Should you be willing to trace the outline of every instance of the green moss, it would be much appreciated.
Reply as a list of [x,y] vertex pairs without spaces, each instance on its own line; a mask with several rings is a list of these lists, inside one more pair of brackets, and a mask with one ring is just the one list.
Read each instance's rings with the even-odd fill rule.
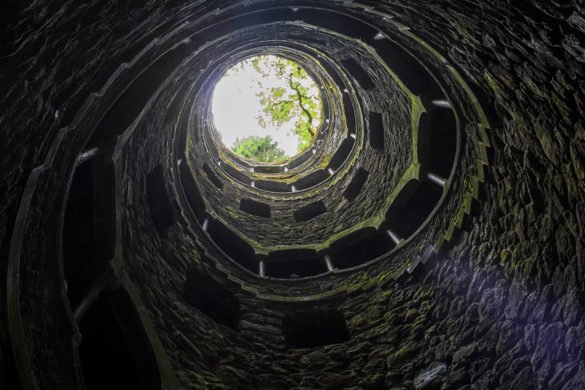
[[[255,240],[249,238],[238,231],[234,231],[237,235],[253,247],[257,254],[267,254],[274,251],[294,249],[307,249],[319,252],[327,248],[334,242],[364,228],[371,228],[378,229],[384,221],[386,212],[401,191],[410,180],[420,180],[420,166],[417,153],[418,145],[418,129],[421,117],[425,110],[420,97],[414,95],[378,55],[374,49],[360,41],[356,39],[356,44],[360,45],[382,64],[388,73],[411,102],[412,150],[412,162],[392,192],[387,198],[383,207],[381,208],[382,212],[331,236],[325,242],[301,245],[284,245],[266,246]],[[461,88],[467,93],[479,119],[479,127],[482,143],[480,150],[482,161],[478,162],[478,175],[483,176],[483,163],[487,162],[487,154],[485,147],[489,145],[486,129],[489,129],[489,123],[486,116],[473,93],[462,77],[453,67],[445,65]],[[454,221],[448,228],[444,235],[437,240],[436,247],[440,248],[444,241],[449,241],[453,236],[456,227],[461,227],[466,213],[470,212],[472,199],[477,196],[479,183],[466,178],[464,182],[465,193],[463,201],[463,206],[459,209]],[[326,188],[321,188],[291,196],[291,200],[299,200],[315,195],[317,191],[326,191],[329,187],[334,185],[346,175],[353,165],[363,145],[363,137],[358,137],[358,152],[352,155],[352,160],[345,164],[344,169],[337,174],[333,180],[329,181]],[[446,59],[424,41],[407,30],[401,29],[401,25],[396,22],[392,22],[406,35],[420,44],[441,62],[446,63]],[[227,209],[228,215],[235,220],[239,219],[239,211]],[[288,184],[292,183],[292,176],[278,176],[278,180]],[[320,161],[320,168],[326,167],[332,156],[328,155]],[[499,87],[495,80],[486,74],[486,79],[495,87]],[[362,123],[364,118],[356,118],[358,123]],[[213,216],[225,223],[218,215]],[[347,132],[347,123],[343,130]],[[257,178],[263,178],[259,174]]]
[[419,316],[419,312],[417,310],[413,309],[409,309],[406,313],[405,316],[405,320],[410,322],[411,321],[415,320],[413,319]]
[[510,261],[511,255],[511,251],[508,249],[503,249],[500,253],[499,258],[500,256],[500,264],[503,266],[507,265]]
[[248,238],[241,233],[237,232],[239,236],[255,248],[257,254],[265,254],[276,251],[291,249],[311,249],[319,252],[329,247],[332,243],[357,231],[366,228],[370,228],[378,229],[384,221],[387,210],[403,188],[410,180],[419,180],[420,166],[418,163],[410,166],[387,199],[381,213],[360,222],[345,230],[331,236],[324,242],[313,244],[298,245],[294,246],[288,245],[264,246],[257,242]]
[[430,286],[426,286],[428,287],[420,287],[416,292],[414,296],[414,299],[418,301],[433,295],[434,293],[434,289]]
[[353,292],[358,290],[359,289],[365,289],[368,285],[372,284],[372,280],[369,275],[365,272],[360,272],[352,279],[350,284],[346,285],[346,290],[349,292]]
[[497,95],[501,95],[502,89],[499,84],[491,75],[486,73],[485,76],[485,78],[487,82],[490,87],[495,93]]

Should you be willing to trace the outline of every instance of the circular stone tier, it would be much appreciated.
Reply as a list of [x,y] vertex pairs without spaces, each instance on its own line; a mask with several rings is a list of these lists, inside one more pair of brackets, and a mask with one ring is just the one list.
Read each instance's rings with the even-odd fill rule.
[[[238,16],[246,27],[218,37],[189,60],[189,69],[202,69],[191,73],[192,84],[181,111],[178,147],[179,173],[189,208],[197,221],[196,234],[209,240],[209,254],[221,262],[224,257],[257,276],[296,279],[349,270],[375,260],[397,261],[396,269],[406,269],[418,256],[404,262],[405,249],[426,226],[449,196],[457,193],[459,200],[451,200],[453,218],[463,218],[459,210],[469,211],[474,192],[456,168],[463,166],[470,183],[483,175],[478,169],[485,161],[485,144],[470,144],[461,135],[462,128],[484,134],[488,126],[481,108],[464,102],[476,101],[459,75],[422,41],[397,25],[384,19],[343,16],[348,22],[329,27],[314,19],[316,14],[328,15],[328,10],[298,10],[292,15],[269,10]],[[280,165],[253,164],[226,152],[212,127],[209,104],[213,86],[226,69],[245,58],[268,54],[283,55],[301,64],[323,89],[325,124],[313,148],[295,159]],[[448,223],[436,240],[427,243],[435,252],[454,230]],[[274,17],[289,19],[284,30]],[[470,159],[461,162],[462,146]],[[450,189],[455,185],[469,188],[462,192]],[[205,63],[209,57],[218,59],[211,67]],[[263,22],[246,25],[247,19]],[[402,47],[406,42],[410,48],[408,52]]]
[[[579,1],[470,2],[461,0],[357,1],[278,0],[100,1],[6,0],[0,14],[4,28],[0,48],[0,129],[3,133],[0,268],[0,388],[15,389],[359,389],[585,389],[585,280],[583,219],[585,204],[584,55],[585,14]],[[248,57],[278,55],[301,65],[320,87],[324,122],[311,148],[288,161],[267,164],[248,161],[227,150],[214,127],[211,103],[214,86],[229,67]]]

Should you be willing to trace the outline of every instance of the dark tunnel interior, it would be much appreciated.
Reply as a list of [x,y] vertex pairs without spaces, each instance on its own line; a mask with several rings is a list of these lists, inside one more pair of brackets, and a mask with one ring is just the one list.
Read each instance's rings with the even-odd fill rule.
[[[79,0],[4,0],[0,6],[0,322],[0,389],[21,390],[82,389],[343,389],[366,390],[585,389],[585,4],[580,0],[555,1],[373,0],[337,1],[305,0]],[[247,59],[269,55],[281,57],[305,70],[313,81],[322,106],[307,148],[277,161],[248,159],[226,146],[213,113],[213,92],[227,70]],[[234,114],[248,102],[238,101],[229,110]]]

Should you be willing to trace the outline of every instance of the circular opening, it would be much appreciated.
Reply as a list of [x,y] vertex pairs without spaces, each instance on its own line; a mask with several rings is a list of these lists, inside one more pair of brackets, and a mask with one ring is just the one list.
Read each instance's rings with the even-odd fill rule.
[[312,146],[323,123],[323,105],[318,85],[312,77],[297,63],[289,59],[272,55],[262,55],[247,58],[235,64],[227,70],[216,84],[212,99],[212,113],[215,127],[221,137],[223,144],[237,156],[256,163],[281,163],[297,156]]

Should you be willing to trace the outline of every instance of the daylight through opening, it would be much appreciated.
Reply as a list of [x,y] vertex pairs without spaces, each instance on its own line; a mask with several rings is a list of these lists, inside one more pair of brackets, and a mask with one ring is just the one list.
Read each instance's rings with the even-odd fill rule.
[[224,145],[239,157],[256,163],[281,163],[297,156],[312,146],[323,123],[323,106],[319,87],[313,78],[297,63],[286,58],[272,55],[262,55],[247,58],[235,64],[227,70],[216,84],[212,99],[212,113],[215,127],[219,134]]

